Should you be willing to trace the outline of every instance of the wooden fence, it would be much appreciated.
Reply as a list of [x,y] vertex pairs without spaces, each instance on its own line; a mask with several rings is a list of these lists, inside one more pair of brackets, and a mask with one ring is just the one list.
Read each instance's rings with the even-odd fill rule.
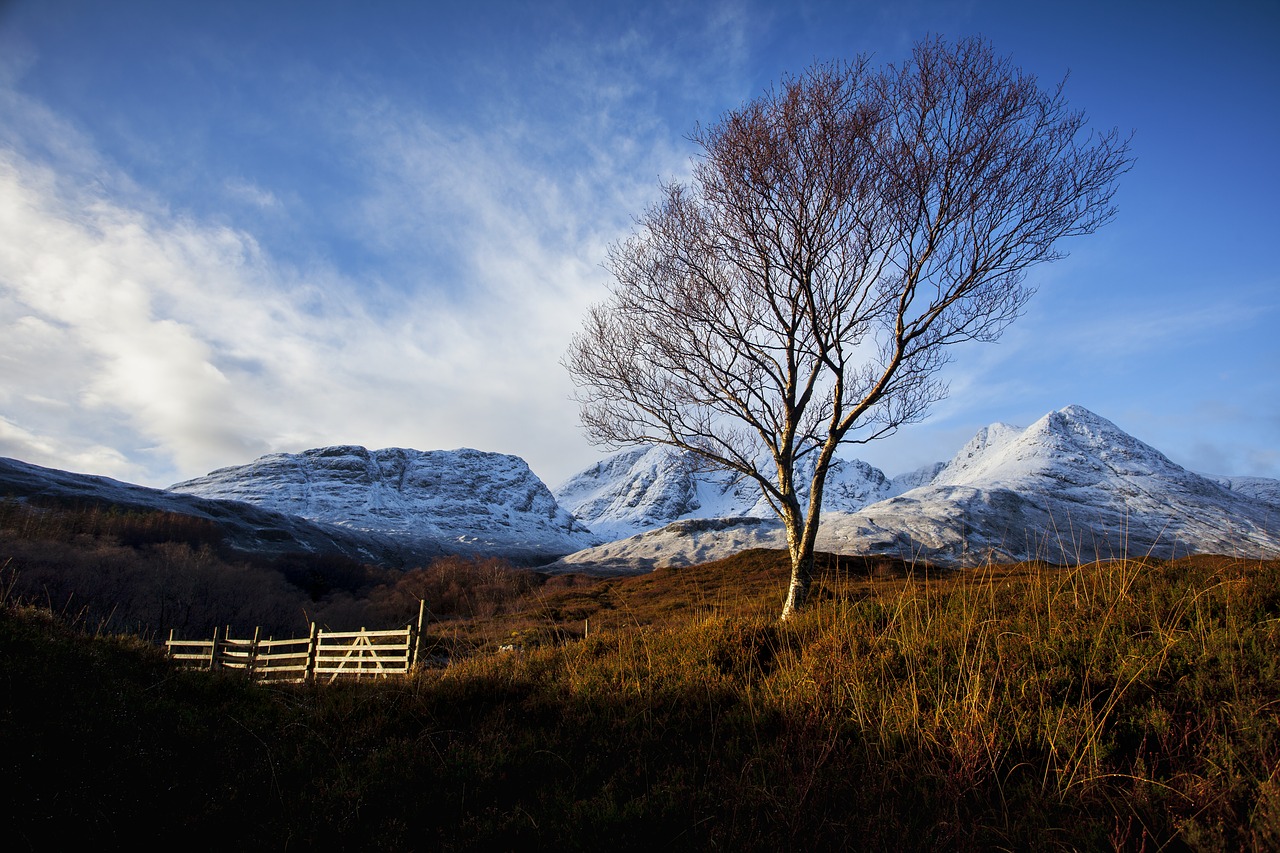
[[231,638],[229,628],[220,634],[216,628],[210,640],[178,640],[171,629],[166,645],[170,657],[188,668],[241,670],[260,681],[297,682],[325,679],[330,683],[340,678],[365,678],[407,673],[419,658],[426,603],[421,601],[417,622],[398,630],[339,632],[323,630],[312,622],[309,637],[287,639],[261,638],[258,628],[251,639]]

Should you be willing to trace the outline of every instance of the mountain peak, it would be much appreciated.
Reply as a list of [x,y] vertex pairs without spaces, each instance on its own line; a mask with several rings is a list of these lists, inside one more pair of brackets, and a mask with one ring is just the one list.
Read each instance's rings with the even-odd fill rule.
[[[608,538],[623,538],[679,521],[704,518],[774,518],[774,513],[755,480],[736,472],[708,468],[691,453],[662,445],[627,449],[611,456],[568,479],[555,492],[557,500],[596,533]],[[826,480],[824,508],[848,513],[892,494],[891,482],[882,472],[863,461],[837,458],[833,461]],[[807,488],[812,476],[814,456],[810,454],[798,466],[796,481],[802,484],[800,498],[807,503]]]
[[1180,480],[1192,475],[1153,448],[1125,432],[1110,421],[1079,405],[1071,405],[1048,413],[1025,429],[997,423],[982,429],[941,471],[930,485],[1028,485],[1028,479],[1042,482],[1042,487],[1060,487],[1064,484],[1097,485],[1109,478],[1162,476]]
[[[929,468],[898,478],[911,490],[893,489],[849,507],[826,503],[817,548],[840,553],[885,553],[952,564],[976,564],[992,559],[1076,562],[1130,555],[1178,556],[1192,552],[1280,556],[1280,522],[1274,505],[1263,502],[1275,482],[1215,482],[1183,469],[1153,448],[1083,406],[1071,405],[1046,414],[1025,429],[998,422],[982,429],[930,480]],[[556,565],[568,569],[604,560],[613,572],[629,559],[639,566],[674,565],[720,547],[782,547],[786,544],[779,524],[769,524],[730,533],[704,531],[699,542],[688,542],[672,528],[571,555]]]
[[527,561],[575,551],[598,541],[560,505],[520,457],[465,448],[448,451],[422,451],[409,448],[368,449],[357,445],[337,445],[298,452],[268,454],[246,465],[219,469],[206,476],[173,485],[169,490],[214,498],[237,500],[316,521],[404,538],[441,541],[453,549],[500,553]]

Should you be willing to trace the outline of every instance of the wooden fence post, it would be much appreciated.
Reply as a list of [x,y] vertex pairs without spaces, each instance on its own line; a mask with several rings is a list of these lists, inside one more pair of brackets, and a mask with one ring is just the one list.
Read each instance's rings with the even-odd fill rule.
[[249,653],[247,661],[246,670],[251,680],[256,669],[260,631],[260,626],[255,626],[253,638],[249,649]]
[[317,623],[311,621],[308,649],[308,656],[303,678],[304,682],[312,680],[315,674],[316,661],[317,657],[318,629]]
[[[321,675],[333,675],[332,681],[340,677],[384,677],[397,673],[408,673],[421,662],[425,646],[424,634],[431,615],[425,601],[420,599],[418,618],[401,628],[388,630],[330,631],[311,621],[307,638],[275,641],[273,635],[264,641],[257,625],[250,639],[232,639],[229,627],[218,626],[212,629],[212,641],[177,641],[175,628],[170,630],[167,643],[169,655],[185,667],[195,668],[244,670],[247,678],[299,675],[295,681],[316,683]],[[322,658],[320,652],[323,647],[327,655]]]
[[420,599],[419,613],[414,634],[414,642],[412,652],[412,657],[409,663],[409,669],[412,669],[419,661],[421,653],[423,628],[424,628],[425,606],[425,599]]

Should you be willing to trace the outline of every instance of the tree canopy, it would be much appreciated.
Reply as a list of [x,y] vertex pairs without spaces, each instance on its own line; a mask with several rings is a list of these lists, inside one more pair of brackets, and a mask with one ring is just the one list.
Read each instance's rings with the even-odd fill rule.
[[[1090,132],[1083,113],[1067,108],[1062,84],[1046,89],[976,37],[951,44],[936,37],[917,44],[907,62],[873,69],[867,59],[815,65],[691,134],[699,150],[690,182],[666,184],[631,236],[610,249],[611,296],[590,309],[564,360],[577,385],[586,435],[601,445],[664,444],[692,451],[710,464],[740,472],[756,481],[785,526],[793,571],[783,618],[802,608],[809,587],[826,473],[840,444],[871,442],[921,418],[948,390],[937,374],[957,342],[996,340],[1034,292],[1025,282],[1028,268],[1063,257],[1060,240],[1091,233],[1114,217],[1116,180],[1130,167],[1129,140],[1116,131]],[[800,470],[811,470],[807,507],[801,500]]]

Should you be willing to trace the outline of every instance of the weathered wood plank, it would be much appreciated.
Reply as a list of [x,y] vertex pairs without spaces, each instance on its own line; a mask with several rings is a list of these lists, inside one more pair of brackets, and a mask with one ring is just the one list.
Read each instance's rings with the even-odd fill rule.
[[319,636],[323,639],[347,638],[368,638],[402,636],[408,636],[411,630],[410,628],[404,628],[394,630],[376,631],[335,632],[325,631],[319,632]]

